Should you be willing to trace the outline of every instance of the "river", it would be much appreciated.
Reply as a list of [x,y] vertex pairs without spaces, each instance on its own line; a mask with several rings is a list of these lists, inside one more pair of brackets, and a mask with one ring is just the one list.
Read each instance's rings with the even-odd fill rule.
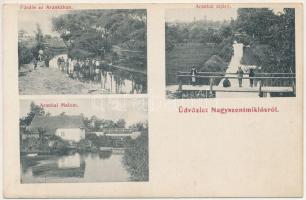
[[51,155],[31,157],[21,156],[21,183],[65,183],[70,182],[74,183],[77,182],[126,182],[130,180],[130,175],[123,163],[123,158],[124,154],[121,152],[111,153],[113,152],[105,152],[80,154],[78,153],[73,153],[69,155],[65,155],[61,156]]
[[[96,87],[93,91],[89,92],[95,94],[101,92],[97,89],[101,89],[107,91],[107,93],[118,94],[128,94],[132,93],[137,94],[142,93],[146,93],[146,74],[139,73],[135,72],[128,72],[129,67],[124,67],[118,68],[120,66],[114,67],[112,68],[114,68],[112,72],[107,72],[105,75],[100,77],[102,80],[93,85],[97,86]],[[67,60],[67,54],[60,54],[51,59],[49,63],[50,68],[57,69],[58,69],[57,63],[57,59],[60,57],[64,58],[64,60]],[[143,79],[145,80],[140,80]]]

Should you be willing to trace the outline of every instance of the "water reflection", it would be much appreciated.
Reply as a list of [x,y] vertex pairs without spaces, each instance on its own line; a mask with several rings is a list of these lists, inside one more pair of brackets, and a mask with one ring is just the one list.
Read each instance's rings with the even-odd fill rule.
[[[79,154],[75,154],[73,155],[66,156],[64,157],[60,157],[57,162],[58,166],[58,168],[64,169],[71,168],[79,168],[81,164],[81,158]],[[82,160],[83,162],[85,161],[83,160]]]
[[112,151],[101,151],[97,154],[99,154],[99,158],[105,160],[105,159],[109,159],[111,157],[112,153]]
[[119,93],[123,94],[136,93],[142,93],[146,92],[144,87],[145,83],[139,80],[138,81],[139,77],[135,78],[131,75],[123,75],[122,73],[114,71],[115,72],[109,72],[103,73],[105,74],[101,76],[101,85],[103,89],[107,89],[108,90],[112,93]]
[[116,153],[114,154],[110,151],[101,151],[98,153],[90,153],[84,154],[74,153],[70,155],[58,156],[54,156],[54,155],[30,157],[22,156],[21,159],[21,183],[32,183],[55,182],[108,182],[108,181],[112,182],[119,181],[117,182],[129,181],[129,174],[126,169],[122,162],[123,154]]

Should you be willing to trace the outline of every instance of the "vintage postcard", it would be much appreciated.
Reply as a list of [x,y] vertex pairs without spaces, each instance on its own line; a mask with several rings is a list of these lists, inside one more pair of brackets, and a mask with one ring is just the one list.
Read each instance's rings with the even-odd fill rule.
[[112,182],[145,181],[149,181],[148,154],[148,133],[147,110],[147,98],[139,98],[135,99],[131,98],[124,99],[120,98],[107,98],[94,100],[80,99],[54,99],[20,100],[20,151],[21,183],[43,183]]
[[205,12],[201,9],[170,9],[166,11],[166,28],[165,32],[166,64],[166,85],[168,98],[227,98],[248,97],[252,98],[265,97],[295,97],[296,92],[295,47],[295,8],[226,8],[224,13],[220,14],[213,9],[209,9]]
[[4,138],[4,196],[8,198],[91,198],[224,197],[303,197],[303,189],[303,3],[298,1],[287,3],[279,1],[270,2],[261,0],[255,3],[238,3],[213,1],[197,3],[188,0],[184,3],[51,3],[47,2],[37,3],[25,2],[7,3],[3,6]]
[[28,7],[24,4],[18,14],[18,77],[19,95],[28,95],[65,94],[135,94],[147,92],[147,87],[146,30],[146,9],[111,9],[89,10],[52,9],[33,12],[33,8]]

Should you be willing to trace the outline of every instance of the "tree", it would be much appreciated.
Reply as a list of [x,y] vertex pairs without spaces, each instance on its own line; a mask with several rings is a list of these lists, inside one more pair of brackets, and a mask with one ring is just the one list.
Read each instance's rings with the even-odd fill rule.
[[44,108],[38,105],[37,105],[33,102],[31,102],[30,107],[30,111],[27,115],[26,117],[20,119],[20,125],[24,126],[28,126],[30,125],[32,121],[35,116],[36,115],[40,116],[44,116],[45,114]]
[[35,35],[36,42],[40,44],[43,43],[44,40],[42,39],[44,38],[43,33],[41,29],[40,24],[36,24],[36,28]]
[[148,165],[149,167],[148,156],[148,130],[144,129],[141,134],[142,135],[134,140],[129,140],[126,145],[127,149],[125,151],[123,159],[123,162],[126,166],[131,175],[131,179],[134,181],[147,181],[149,177],[149,170]]
[[18,44],[18,61],[19,67],[20,69],[21,65],[30,63],[32,61],[33,57],[33,55],[30,48],[27,47],[24,43],[19,41]]
[[233,32],[231,27],[229,26],[225,26],[221,28],[221,35],[223,38],[227,38],[232,36]]
[[114,121],[110,120],[105,120],[103,123],[103,127],[106,128],[112,128],[116,127],[116,123],[115,125]]
[[33,56],[37,57],[38,55],[39,50],[43,50],[45,48],[44,41],[44,37],[43,33],[39,24],[36,24],[35,39],[35,44],[31,50],[31,51],[33,55]]
[[146,124],[142,122],[138,122],[136,123],[131,125],[129,128],[139,131],[142,131],[146,129]]
[[53,29],[61,34],[61,36],[66,44],[72,49],[82,49],[97,56],[101,54],[100,49],[104,49],[107,53],[111,53],[112,47],[114,45],[119,45],[134,49],[139,49],[146,50],[146,10],[130,10],[98,10],[76,11],[52,19]]
[[238,11],[238,16],[235,24],[236,30],[246,33],[247,37],[251,39],[251,45],[253,52],[259,63],[263,68],[265,72],[287,72],[295,71],[295,10],[292,8],[287,8],[283,10],[283,13],[275,14],[272,9],[262,8],[240,8]]
[[116,123],[116,127],[119,128],[125,128],[126,123],[124,119],[119,119]]
[[237,20],[236,21],[236,25],[237,31],[242,32],[244,32],[250,35],[254,36],[255,39],[262,39],[264,35],[268,35],[266,30],[270,28],[269,27],[273,25],[277,19],[277,17],[273,12],[273,10],[266,8],[239,8],[237,12],[238,12]]
[[47,33],[44,37],[45,39],[50,40],[52,39],[52,36],[48,34]]

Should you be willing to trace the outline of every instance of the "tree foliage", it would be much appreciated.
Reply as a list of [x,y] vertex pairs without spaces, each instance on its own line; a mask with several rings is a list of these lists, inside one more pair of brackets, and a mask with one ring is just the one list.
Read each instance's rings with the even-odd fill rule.
[[208,43],[215,43],[219,44],[222,40],[222,37],[227,37],[231,35],[231,30],[228,25],[231,22],[227,21],[222,22],[216,21],[210,21],[205,20],[201,21],[197,21],[189,23],[167,23],[165,28],[166,32],[166,49],[171,51],[174,46],[174,44],[181,43],[193,42]]
[[104,53],[111,53],[112,46],[115,45],[131,49],[139,49],[146,50],[146,10],[137,10],[129,9],[127,10],[91,10],[73,11],[53,19],[52,21],[54,30],[60,33],[65,43],[71,50],[80,49],[89,52],[86,54],[100,55]]
[[116,121],[111,120],[107,119],[101,119],[95,116],[93,116],[89,118],[88,117],[84,117],[84,122],[88,131],[90,132],[101,131],[106,128],[126,128],[126,121],[123,119],[119,119]]
[[265,8],[255,9],[240,8],[238,11],[238,16],[235,27],[238,31],[246,33],[247,36],[251,42],[251,48],[258,61],[258,65],[262,66],[264,71],[269,72],[288,72],[295,71],[295,10],[292,8],[285,8],[282,13],[276,13],[269,9]]
[[32,48],[31,50],[33,55],[33,56],[37,57],[38,55],[39,50],[43,50],[45,49],[45,45],[44,41],[45,43],[44,35],[39,24],[36,24],[35,39],[35,44]]
[[27,115],[26,117],[20,119],[20,125],[24,126],[28,126],[30,125],[32,121],[35,116],[36,115],[40,116],[44,116],[46,113],[43,107],[40,106],[35,104],[34,102],[31,102],[30,107],[30,111]]
[[[261,66],[264,72],[295,72],[295,10],[292,8],[286,8],[281,12],[277,13],[273,10],[268,8],[239,8],[237,11],[237,19],[223,22],[215,23],[215,27],[203,22],[179,23],[166,23],[166,50],[168,54],[177,44],[184,43],[200,42],[204,44],[214,43],[211,56],[218,55],[225,63],[229,62],[232,55],[232,46],[234,39],[245,45],[249,45],[253,55],[256,59],[255,63],[241,63],[244,64],[249,64]],[[244,58],[243,60],[249,60]]]
[[149,173],[148,148],[148,131],[146,128],[144,131],[143,129],[141,136],[135,139],[136,140],[131,140],[127,143],[125,152],[123,160],[123,163],[126,165],[127,169],[131,175],[131,180],[134,181],[148,181],[149,177]]
[[25,44],[24,42],[19,41],[18,44],[18,61],[19,67],[24,64],[27,64],[31,62],[33,58],[33,54],[30,47],[29,49]]

